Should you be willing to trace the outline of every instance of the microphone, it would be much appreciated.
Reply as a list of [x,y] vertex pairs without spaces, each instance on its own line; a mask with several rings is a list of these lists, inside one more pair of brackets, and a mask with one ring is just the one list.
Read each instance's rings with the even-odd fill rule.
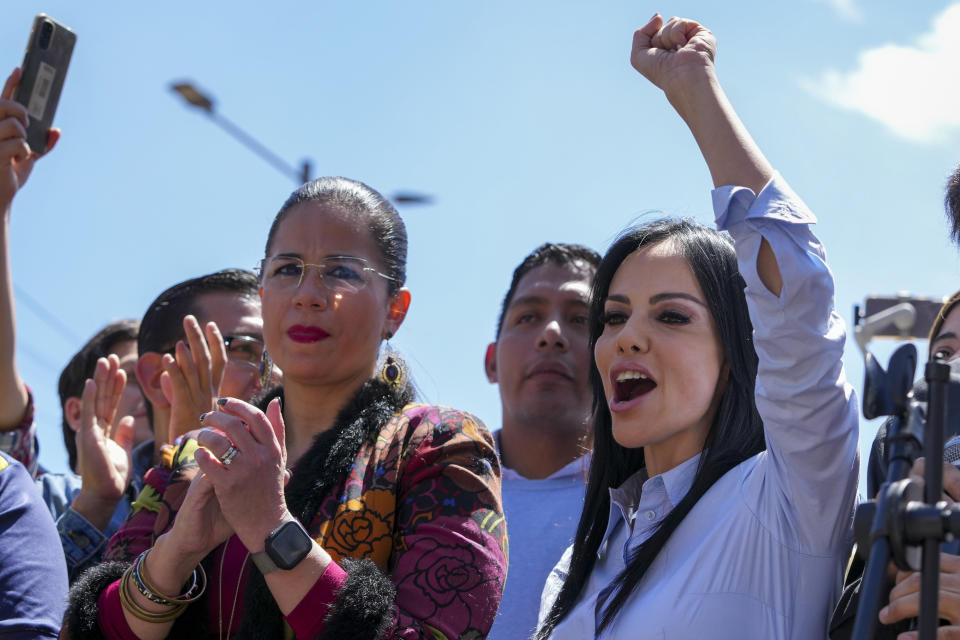
[[[943,461],[949,463],[960,469],[960,435],[954,435],[944,444]],[[960,539],[954,539],[948,542],[944,542],[940,547],[943,552],[955,555],[960,555]]]
[[948,462],[956,467],[960,468],[960,435],[955,435],[946,442],[944,446],[943,458],[944,462]]

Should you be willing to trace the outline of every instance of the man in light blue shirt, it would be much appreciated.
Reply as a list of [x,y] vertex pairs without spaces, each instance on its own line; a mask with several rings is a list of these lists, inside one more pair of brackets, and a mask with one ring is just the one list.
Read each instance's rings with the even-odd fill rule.
[[580,516],[588,464],[588,435],[592,396],[588,382],[589,361],[587,319],[590,287],[600,255],[580,245],[546,243],[534,250],[516,269],[504,300],[495,341],[486,348],[485,369],[489,380],[499,386],[502,408],[502,427],[495,435],[503,469],[502,484],[503,505],[508,524],[510,568],[500,609],[488,638],[498,640],[529,638],[535,630],[540,592],[552,567],[572,540]]

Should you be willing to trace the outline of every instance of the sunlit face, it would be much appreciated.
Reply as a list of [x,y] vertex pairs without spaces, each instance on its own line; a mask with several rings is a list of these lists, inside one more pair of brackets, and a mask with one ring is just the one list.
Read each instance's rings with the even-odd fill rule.
[[134,446],[154,437],[147,418],[145,400],[135,374],[137,359],[137,343],[133,340],[125,340],[115,344],[111,352],[119,358],[120,369],[125,370],[127,382],[120,399],[116,415],[122,417],[128,415],[134,417]]
[[932,356],[936,356],[948,362],[953,360],[960,356],[960,305],[956,305],[947,315],[938,333],[931,342],[929,351]]
[[[253,338],[262,342],[263,338],[263,321],[261,317],[260,301],[256,297],[230,292],[203,293],[197,298],[195,313],[201,328],[211,321],[215,322],[225,339],[238,336]],[[222,397],[232,397],[249,400],[260,391],[259,361],[239,348],[241,344],[239,340],[228,348],[228,360],[224,370],[219,390]]]
[[604,328],[596,343],[594,354],[611,415],[613,436],[620,445],[630,448],[642,447],[650,476],[667,471],[701,451],[714,416],[721,392],[724,364],[723,351],[715,324],[691,267],[669,240],[635,251],[623,261],[611,282],[604,306]]
[[309,264],[327,264],[330,257],[343,256],[362,259],[379,273],[385,272],[380,253],[362,217],[335,207],[309,202],[295,206],[287,213],[276,232],[265,264],[278,257],[287,257],[279,272],[265,270],[261,277],[265,341],[268,349],[287,381],[318,384],[357,385],[372,377],[378,356],[379,345],[387,332],[397,330],[389,321],[388,281],[373,272],[361,273],[367,282],[356,291],[334,291],[329,284],[332,277],[352,278],[356,275],[339,266],[328,269],[325,277],[314,265],[305,268],[301,284],[296,285],[297,259]]
[[523,424],[549,424],[551,429],[583,431],[590,412],[592,400],[589,384],[588,306],[593,269],[585,264],[578,267],[547,263],[530,270],[520,279],[509,307],[505,311],[500,336],[494,347],[494,360],[487,363],[488,378],[498,383],[505,421]]

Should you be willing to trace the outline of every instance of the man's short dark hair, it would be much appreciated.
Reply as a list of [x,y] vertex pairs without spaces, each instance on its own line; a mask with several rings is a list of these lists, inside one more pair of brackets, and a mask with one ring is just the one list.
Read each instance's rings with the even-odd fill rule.
[[960,165],[958,165],[951,174],[946,184],[946,190],[944,202],[947,216],[951,226],[951,236],[955,244],[960,245]]
[[64,443],[68,453],[70,468],[76,472],[77,458],[76,433],[71,427],[67,419],[65,404],[69,398],[82,396],[86,379],[93,377],[98,359],[110,355],[118,344],[128,341],[137,341],[139,321],[130,319],[118,321],[107,325],[91,338],[71,359],[59,377],[58,388],[62,412],[62,427]]
[[545,243],[534,250],[515,268],[511,284],[504,298],[497,324],[496,333],[497,340],[499,339],[505,316],[514,296],[519,283],[523,276],[533,269],[547,263],[555,264],[562,267],[570,267],[574,269],[582,269],[587,266],[592,272],[596,270],[601,261],[601,256],[595,251],[583,245],[563,243]]
[[138,356],[150,352],[164,352],[173,348],[177,341],[184,338],[183,319],[186,315],[192,314],[196,315],[200,312],[198,298],[203,295],[214,293],[234,293],[240,296],[257,297],[259,285],[256,275],[251,271],[239,269],[227,269],[188,280],[172,286],[159,295],[149,306],[141,321],[138,343]]

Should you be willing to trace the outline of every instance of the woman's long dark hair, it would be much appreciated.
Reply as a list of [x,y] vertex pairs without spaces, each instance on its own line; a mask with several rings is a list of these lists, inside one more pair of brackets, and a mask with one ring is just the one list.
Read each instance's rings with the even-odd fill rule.
[[[693,270],[716,326],[729,372],[725,390],[707,436],[691,489],[649,539],[632,552],[624,569],[615,579],[616,589],[604,604],[599,632],[611,624],[672,534],[697,502],[716,481],[734,466],[765,449],[762,422],[756,408],[754,390],[757,371],[757,356],[752,343],[752,329],[744,293],[745,284],[739,272],[732,242],[728,236],[690,220],[663,220],[628,229],[621,234],[606,253],[595,276],[590,305],[590,346],[591,354],[604,328],[603,311],[610,284],[622,262],[636,250],[664,241],[671,241]],[[625,448],[614,440],[610,413],[605,397],[601,375],[593,360],[590,375],[594,396],[594,447],[584,505],[574,541],[572,558],[567,576],[547,618],[537,637],[545,640],[574,607],[592,571],[608,522],[610,499],[608,489],[618,487],[634,473],[645,466],[643,448]]]

